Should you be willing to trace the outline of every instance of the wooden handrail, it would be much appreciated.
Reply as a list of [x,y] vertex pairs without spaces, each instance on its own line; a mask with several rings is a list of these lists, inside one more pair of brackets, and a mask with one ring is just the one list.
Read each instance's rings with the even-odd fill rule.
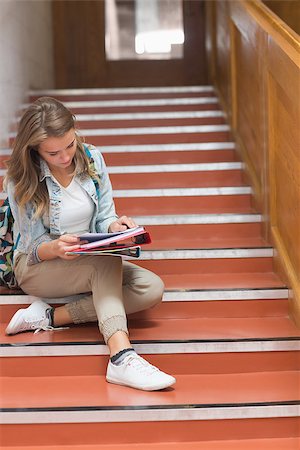
[[277,42],[293,60],[295,64],[300,65],[300,36],[293,30],[281,19],[273,12],[260,0],[245,0],[245,5],[249,12],[264,30],[267,33],[273,37]]

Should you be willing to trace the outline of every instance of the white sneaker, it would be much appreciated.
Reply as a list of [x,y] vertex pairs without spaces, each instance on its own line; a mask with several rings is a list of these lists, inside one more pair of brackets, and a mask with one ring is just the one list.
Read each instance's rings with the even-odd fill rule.
[[44,302],[38,300],[31,304],[28,308],[24,309],[19,309],[14,315],[8,325],[5,331],[7,335],[11,335],[30,330],[35,330],[35,333],[41,330],[52,330],[55,328],[50,325],[50,320],[49,313],[51,309],[51,306]]
[[160,390],[168,387],[172,385],[176,382],[175,378],[161,371],[157,368],[135,353],[131,352],[124,359],[120,365],[116,365],[109,361],[106,378],[108,382],[131,387],[147,391]]

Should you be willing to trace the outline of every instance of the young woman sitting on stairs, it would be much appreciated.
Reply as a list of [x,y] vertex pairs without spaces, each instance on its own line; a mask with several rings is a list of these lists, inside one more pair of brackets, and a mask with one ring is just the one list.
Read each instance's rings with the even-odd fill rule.
[[[126,315],[149,308],[161,301],[164,287],[162,280],[156,274],[122,259],[118,256],[69,255],[65,253],[78,249],[81,243],[78,236],[87,232],[116,232],[137,226],[128,216],[117,217],[115,210],[110,182],[102,155],[94,146],[88,146],[93,165],[84,148],[83,143],[76,131],[74,116],[61,102],[49,97],[42,97],[29,106],[21,118],[6,176],[6,187],[14,220],[14,236],[20,235],[14,254],[14,271],[20,288],[29,295],[44,298],[56,298],[88,293],[83,297],[56,308],[41,300],[36,301],[27,308],[18,310],[12,318],[5,332],[9,335],[29,330],[52,330],[67,324],[98,321],[99,328],[109,349],[110,355],[106,377],[108,382],[124,385],[143,390],[156,390],[166,388],[175,383],[175,378],[161,371],[136,354],[129,340]],[[95,178],[99,181],[100,191],[96,189]]]

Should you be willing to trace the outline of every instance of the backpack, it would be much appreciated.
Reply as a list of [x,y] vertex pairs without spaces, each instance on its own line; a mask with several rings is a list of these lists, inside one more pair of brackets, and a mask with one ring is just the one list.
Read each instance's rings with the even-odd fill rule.
[[[6,198],[0,208],[0,285],[10,289],[19,288],[13,270],[13,256],[14,250],[17,246],[20,238],[20,233],[14,246],[13,231],[12,232],[14,220],[9,203],[8,197]],[[94,161],[88,148],[84,144],[84,149],[90,161],[91,168],[94,170]],[[97,178],[92,178],[98,194],[99,194],[99,184]]]
[[[14,245],[13,234],[12,230],[14,221],[9,202],[7,197],[0,208],[0,248],[1,246],[0,255],[0,285],[9,288],[13,289],[18,287],[18,285],[12,268],[13,260]],[[17,245],[20,237],[18,234],[16,245]]]

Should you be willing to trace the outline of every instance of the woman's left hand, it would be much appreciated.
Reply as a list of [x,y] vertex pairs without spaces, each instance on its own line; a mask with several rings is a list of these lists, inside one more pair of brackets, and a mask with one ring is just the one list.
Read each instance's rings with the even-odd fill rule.
[[109,228],[109,232],[115,232],[124,231],[129,228],[133,228],[137,226],[137,225],[133,219],[129,217],[125,216],[122,216],[114,222],[110,224]]

